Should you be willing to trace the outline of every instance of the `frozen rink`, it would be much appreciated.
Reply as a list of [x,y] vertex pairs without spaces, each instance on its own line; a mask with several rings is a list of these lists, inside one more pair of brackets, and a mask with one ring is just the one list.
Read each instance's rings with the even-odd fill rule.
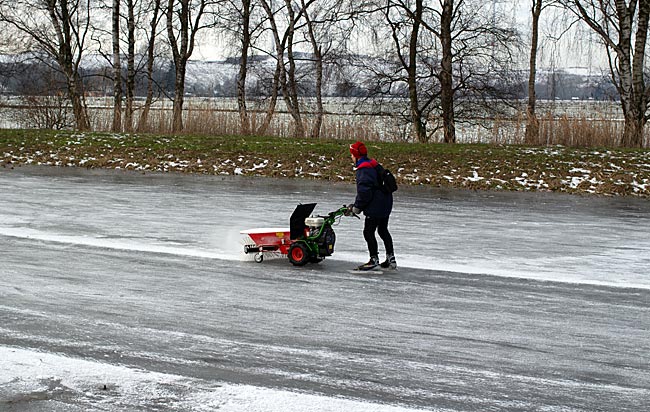
[[475,192],[403,187],[398,191],[390,226],[400,270],[377,277],[352,276],[345,271],[367,259],[361,221],[344,217],[336,228],[337,240],[334,256],[317,265],[294,269],[285,258],[256,263],[242,255],[241,229],[287,226],[289,216],[297,203],[318,202],[316,213],[324,214],[354,200],[354,185],[309,181],[129,173],[34,167],[0,171],[0,410],[30,411],[113,410],[337,411],[478,410],[647,410],[650,398],[650,204],[647,200],[522,193]]

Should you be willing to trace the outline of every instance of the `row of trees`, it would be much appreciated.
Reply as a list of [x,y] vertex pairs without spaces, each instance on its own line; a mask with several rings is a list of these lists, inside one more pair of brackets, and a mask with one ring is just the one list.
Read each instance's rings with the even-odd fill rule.
[[648,35],[648,24],[650,17],[650,0],[531,0],[531,36],[529,90],[527,110],[528,120],[526,130],[526,139],[534,142],[539,131],[539,124],[535,110],[536,102],[534,85],[536,68],[536,60],[539,38],[539,20],[543,10],[553,7],[560,7],[572,14],[579,22],[583,23],[596,34],[604,48],[612,81],[618,92],[624,116],[624,128],[621,138],[621,145],[627,147],[642,147],[644,139],[644,129],[648,119],[647,111],[650,98],[650,88],[645,84],[646,60],[646,46]]
[[[535,85],[540,19],[548,10],[566,10],[575,18],[566,20],[566,29],[581,23],[598,36],[608,60],[612,81],[616,86],[625,118],[621,144],[635,148],[642,145],[649,95],[644,79],[650,0],[530,0],[531,27],[519,28],[496,4],[475,0],[0,0],[0,19],[6,52],[28,52],[57,69],[65,80],[65,93],[70,102],[77,130],[90,129],[80,62],[88,52],[100,52],[110,64],[113,95],[113,130],[122,131],[146,124],[157,91],[154,68],[160,58],[174,61],[173,132],[182,131],[187,62],[193,57],[199,39],[209,34],[238,58],[237,99],[242,134],[264,134],[281,99],[290,115],[296,135],[319,137],[323,121],[323,81],[327,71],[357,68],[374,73],[364,86],[378,105],[386,102],[385,97],[401,93],[409,103],[402,113],[417,141],[428,142],[433,133],[442,133],[445,142],[456,142],[456,120],[470,121],[478,115],[494,115],[512,103],[518,83],[514,74],[523,39],[530,36],[529,75],[526,139],[536,143],[539,130],[536,109]],[[262,83],[265,95],[262,106],[251,107],[250,91],[253,81],[258,91]],[[146,100],[136,109],[135,95],[137,79],[146,83]],[[261,56],[274,59],[273,67],[256,65]],[[308,107],[304,98],[306,80],[314,98]],[[309,67],[309,78],[300,68]]]

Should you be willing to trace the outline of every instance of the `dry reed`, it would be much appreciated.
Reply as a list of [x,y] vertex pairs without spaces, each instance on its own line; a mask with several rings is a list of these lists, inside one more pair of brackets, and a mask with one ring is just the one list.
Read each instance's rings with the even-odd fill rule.
[[[588,117],[584,114],[574,117],[566,115],[556,116],[550,111],[538,118],[539,126],[539,133],[536,141],[526,141],[525,136],[526,117],[520,113],[511,118],[497,118],[484,120],[482,125],[464,123],[461,118],[456,125],[458,143],[525,144],[542,146],[561,145],[571,147],[619,147],[624,122],[615,113],[601,113]],[[325,114],[319,136],[330,139],[392,141],[412,141],[410,129],[399,117],[364,115],[338,114]],[[236,110],[218,109],[213,101],[187,103],[183,115],[184,127],[183,134],[204,135],[238,135],[242,133],[240,116]],[[160,103],[151,109],[147,124],[138,124],[141,109],[135,111],[133,130],[157,134],[169,134],[172,130],[172,114],[171,105],[167,103]],[[287,112],[276,112],[264,134],[268,136],[291,137],[295,132],[295,123]],[[112,123],[112,109],[108,106],[96,106],[89,109],[92,130],[109,131]],[[249,116],[254,133],[258,130],[266,114],[253,111]],[[309,133],[315,119],[311,114],[303,117],[305,132]],[[437,142],[442,140],[441,132],[432,133],[430,142]],[[643,147],[650,145],[650,134],[647,130]]]

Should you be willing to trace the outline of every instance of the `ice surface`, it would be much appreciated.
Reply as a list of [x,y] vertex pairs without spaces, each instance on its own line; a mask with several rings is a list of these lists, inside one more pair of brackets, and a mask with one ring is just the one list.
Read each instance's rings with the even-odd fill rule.
[[[321,385],[372,391],[398,373],[392,399],[404,397],[443,396],[448,405],[482,405],[529,410],[541,405],[548,410],[561,410],[562,395],[543,398],[550,388],[564,395],[571,387],[592,392],[571,398],[573,405],[598,393],[628,402],[648,394],[630,383],[628,375],[644,384],[648,377],[635,350],[646,352],[647,330],[640,318],[644,293],[629,288],[650,289],[650,202],[638,199],[586,197],[546,194],[453,191],[403,187],[395,194],[395,209],[390,222],[400,273],[387,281],[336,274],[368,259],[360,220],[343,217],[335,228],[337,239],[334,255],[312,269],[242,262],[241,230],[286,227],[296,204],[318,202],[315,214],[325,214],[354,200],[354,185],[292,180],[205,177],[76,170],[25,168],[0,172],[0,242],[11,247],[1,251],[0,274],[9,279],[28,279],[2,289],[0,308],[12,327],[0,325],[0,400],[48,399],[71,402],[82,410],[137,410],[164,405],[164,410],[285,411],[410,411],[409,406],[387,405],[365,400],[232,383],[146,369],[147,362],[184,367],[194,362],[212,372],[216,362],[230,362],[266,376]],[[459,277],[456,287],[431,283],[410,284],[409,268],[429,269],[423,276]],[[510,276],[543,282],[513,282],[506,288],[475,285],[483,276],[492,280]],[[569,283],[606,285],[592,302],[591,290],[573,300]],[[84,359],[18,347],[20,342],[51,349],[62,347]],[[318,367],[329,364],[342,368],[340,376],[319,372]],[[435,380],[435,388],[413,387],[422,375]],[[533,397],[529,401],[505,399],[517,390]],[[120,356],[131,356],[143,369],[122,365]],[[392,352],[415,351],[406,363]],[[370,374],[368,382],[354,375],[359,368]],[[38,267],[63,256],[72,261]],[[75,262],[85,267],[73,274],[66,270]],[[281,324],[283,342],[271,342]],[[65,410],[46,403],[40,411]],[[463,385],[473,385],[471,394],[461,394]],[[411,386],[399,388],[400,379],[409,379]],[[525,369],[532,362],[545,373]],[[621,330],[626,330],[626,340],[617,339]],[[499,371],[503,363],[516,370]],[[119,285],[110,276],[120,273]],[[112,266],[103,268],[91,258]],[[169,264],[178,272],[164,272]]]
[[403,412],[421,410],[405,407],[385,405],[358,400],[315,395],[284,390],[211,382],[174,375],[154,372],[116,365],[72,358],[65,356],[12,347],[0,346],[0,395],[5,392],[21,393],[24,398],[37,394],[44,398],[57,399],[63,393],[74,399],[74,405],[81,405],[88,410],[118,411],[127,410],[141,410],[142,405],[164,405],[165,410],[192,411],[261,412],[285,412],[290,410],[305,412],[343,411],[374,412]]
[[[85,177],[81,171],[65,171],[62,176],[35,176],[28,174],[0,174],[4,195],[0,200],[0,236],[22,237],[71,244],[219,259],[241,260],[241,232],[253,228],[288,227],[288,219],[297,203],[319,202],[314,214],[325,214],[354,199],[354,185],[308,181],[240,178],[223,179],[113,172]],[[542,280],[627,287],[650,288],[650,203],[644,200],[547,194],[447,191],[416,187],[402,189],[395,194],[395,207],[390,223],[399,267],[416,268]],[[334,255],[328,259],[351,262],[351,266],[367,260],[366,246],[362,236],[362,221],[344,217],[336,228],[337,240]]]
[[243,230],[239,233],[245,234],[266,233],[289,232],[291,230],[287,227],[275,227],[273,228],[256,228]]

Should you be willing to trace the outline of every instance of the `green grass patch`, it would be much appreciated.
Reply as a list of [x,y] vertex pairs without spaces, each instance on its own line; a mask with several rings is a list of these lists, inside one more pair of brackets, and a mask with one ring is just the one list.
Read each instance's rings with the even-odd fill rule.
[[[310,178],[354,182],[354,172],[348,149],[351,141],[319,139],[300,139],[257,136],[217,136],[90,133],[44,130],[0,130],[0,161],[4,167],[31,164],[95,168],[115,168],[148,172],[169,172]],[[641,149],[578,148],[474,144],[422,144],[367,141],[370,155],[392,170],[401,185],[424,185],[485,190],[552,191],[586,194],[650,196],[650,151]]]

